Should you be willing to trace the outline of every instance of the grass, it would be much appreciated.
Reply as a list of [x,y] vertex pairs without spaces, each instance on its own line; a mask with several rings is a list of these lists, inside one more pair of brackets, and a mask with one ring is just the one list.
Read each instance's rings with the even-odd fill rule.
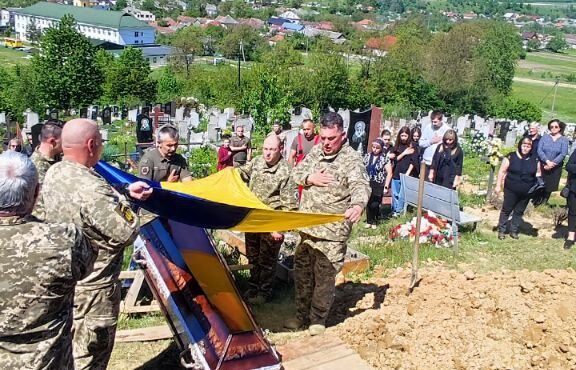
[[30,55],[22,51],[15,50],[7,48],[0,46],[0,65],[7,67],[8,66],[13,66],[19,64],[28,64],[30,59],[24,58]]
[[576,97],[576,88],[571,88],[559,87],[557,90],[555,108],[552,116],[553,86],[546,86],[536,83],[522,82],[514,81],[512,94],[514,97],[523,99],[533,103],[543,110],[543,122],[553,118],[558,118],[566,122],[576,122]]

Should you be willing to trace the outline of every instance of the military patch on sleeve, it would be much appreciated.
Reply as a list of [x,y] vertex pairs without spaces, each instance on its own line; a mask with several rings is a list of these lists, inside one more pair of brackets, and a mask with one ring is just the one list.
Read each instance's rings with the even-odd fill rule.
[[119,202],[116,207],[115,210],[121,217],[131,225],[133,225],[136,221],[136,216],[135,214],[129,206],[122,202]]
[[150,169],[148,166],[145,166],[141,168],[141,174],[143,175],[147,175],[149,173]]

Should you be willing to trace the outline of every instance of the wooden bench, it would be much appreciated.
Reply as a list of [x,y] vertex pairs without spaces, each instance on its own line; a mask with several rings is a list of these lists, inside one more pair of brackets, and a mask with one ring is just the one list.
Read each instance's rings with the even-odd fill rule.
[[[472,224],[474,229],[481,218],[464,212],[460,210],[459,199],[457,191],[428,182],[425,181],[422,208],[426,210],[430,211],[451,221],[454,238],[455,253],[458,253],[458,225]],[[401,174],[401,186],[405,201],[404,210],[405,213],[408,205],[417,207],[418,203],[418,195],[419,179]]]

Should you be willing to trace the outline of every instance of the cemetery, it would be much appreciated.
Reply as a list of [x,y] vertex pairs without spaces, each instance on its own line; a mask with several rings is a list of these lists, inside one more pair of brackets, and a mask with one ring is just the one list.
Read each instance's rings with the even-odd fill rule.
[[[498,211],[490,193],[502,154],[512,151],[530,122],[468,115],[445,118],[458,134],[465,152],[464,185],[458,192],[460,204],[452,205],[475,223],[472,228],[458,215],[459,228],[447,226],[457,240],[442,247],[424,244],[420,250],[422,281],[410,296],[404,294],[410,278],[411,240],[392,237],[393,229],[415,216],[411,207],[404,216],[384,222],[375,230],[356,228],[350,241],[346,265],[337,287],[336,303],[328,326],[329,340],[307,339],[304,333],[291,333],[282,328],[281,322],[289,316],[294,304],[289,271],[281,264],[277,284],[277,291],[270,305],[251,307],[257,324],[269,333],[267,338],[275,347],[287,369],[297,369],[316,356],[338,364],[352,363],[359,369],[396,367],[399,363],[438,368],[451,361],[488,366],[481,358],[495,358],[491,342],[508,349],[498,351],[496,359],[504,363],[527,364],[536,362],[544,367],[570,363],[571,339],[566,335],[575,322],[567,317],[574,302],[566,289],[576,282],[569,269],[576,267],[575,260],[561,252],[562,225],[556,225],[555,212],[561,208],[562,199],[554,195],[551,206],[532,208],[525,226],[527,235],[520,244],[497,240],[492,229]],[[223,139],[229,136],[237,125],[242,125],[258,151],[264,137],[254,128],[254,120],[231,107],[222,110],[214,107],[206,107],[194,98],[183,97],[170,102],[131,107],[94,105],[80,108],[70,113],[98,120],[105,146],[105,160],[133,174],[141,153],[153,145],[155,132],[163,125],[173,125],[180,134],[180,151],[185,155],[196,178],[201,178],[215,172],[215,154]],[[127,271],[121,276],[134,280],[124,302],[118,337],[110,368],[121,369],[142,366],[177,366],[178,351],[156,301],[143,303],[140,292],[145,275]],[[405,117],[386,117],[381,109],[373,107],[365,112],[340,110],[350,142],[357,151],[365,153],[369,142],[385,128],[395,132],[404,125],[417,126],[430,124],[430,118],[425,111]],[[239,287],[246,283],[242,235],[215,231],[214,235]],[[20,128],[6,113],[0,113],[0,123],[6,139],[20,130],[22,135],[37,133],[45,119],[60,119],[62,112],[48,109],[40,114],[29,109],[23,112],[24,122]],[[300,107],[291,111],[289,124],[284,124],[287,148],[295,137],[304,118],[314,118],[311,109]],[[518,315],[524,302],[532,307],[531,313],[517,323],[508,322],[503,315]],[[475,332],[487,319],[489,331],[486,335],[467,336],[463,333]],[[480,357],[472,357],[456,349],[460,346],[474,346]],[[136,361],[132,359],[142,344],[150,347],[150,353]],[[451,216],[443,213],[436,205],[424,206],[451,222]],[[551,308],[545,306],[541,298],[551,295],[555,297]],[[328,353],[340,353],[340,360],[330,360]],[[556,350],[557,343],[565,343],[566,352]],[[449,303],[444,298],[445,292],[449,292]],[[515,333],[512,338],[502,333]]]

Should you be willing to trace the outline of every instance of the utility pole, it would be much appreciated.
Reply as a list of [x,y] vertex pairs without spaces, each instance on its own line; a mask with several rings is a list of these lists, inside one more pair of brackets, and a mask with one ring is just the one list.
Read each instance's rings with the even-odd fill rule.
[[243,44],[241,40],[239,45],[238,62],[238,89],[240,89],[241,85],[241,54],[243,54]]
[[557,93],[557,91],[559,84],[559,79],[560,78],[556,77],[556,82],[555,82],[553,100],[551,110],[551,114],[553,119],[555,117],[554,113],[556,97]]

